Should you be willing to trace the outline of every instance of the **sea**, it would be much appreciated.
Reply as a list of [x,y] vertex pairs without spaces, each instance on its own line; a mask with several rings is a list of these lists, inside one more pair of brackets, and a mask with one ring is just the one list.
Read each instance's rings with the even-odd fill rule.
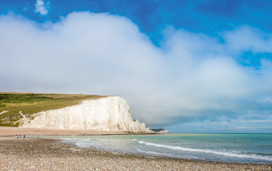
[[62,141],[75,144],[78,146],[86,148],[93,148],[103,150],[115,151],[125,153],[131,153],[156,157],[162,157],[186,159],[191,159],[209,161],[227,162],[236,163],[247,163],[268,164],[272,164],[272,134],[262,133],[264,134],[185,134],[141,135],[114,135],[92,136],[61,137]]

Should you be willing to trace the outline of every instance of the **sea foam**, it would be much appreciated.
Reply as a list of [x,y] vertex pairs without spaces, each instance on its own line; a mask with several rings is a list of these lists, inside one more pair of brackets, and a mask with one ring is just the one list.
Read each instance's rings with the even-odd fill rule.
[[156,147],[160,148],[164,148],[172,150],[176,150],[183,151],[192,152],[207,153],[211,154],[220,155],[231,157],[243,158],[254,159],[261,160],[272,161],[272,157],[268,156],[262,156],[254,154],[241,154],[241,152],[236,152],[232,151],[226,152],[219,151],[207,149],[199,149],[176,146],[173,146],[161,144],[149,142],[142,141],[138,141],[139,144],[143,144],[143,145]]

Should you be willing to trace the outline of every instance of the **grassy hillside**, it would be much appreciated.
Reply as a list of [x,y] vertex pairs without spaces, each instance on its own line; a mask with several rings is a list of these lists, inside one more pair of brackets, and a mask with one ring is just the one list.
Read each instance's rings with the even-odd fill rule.
[[34,119],[33,114],[42,111],[61,108],[73,105],[79,104],[82,100],[102,98],[104,96],[86,95],[82,95],[60,94],[43,94],[21,93],[10,93],[0,92],[0,126],[18,126],[19,124],[18,120],[22,118],[19,112],[20,110],[27,118]]

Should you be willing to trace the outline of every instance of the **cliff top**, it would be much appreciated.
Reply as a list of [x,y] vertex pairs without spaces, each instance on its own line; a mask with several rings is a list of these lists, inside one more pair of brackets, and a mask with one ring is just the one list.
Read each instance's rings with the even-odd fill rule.
[[84,100],[97,99],[102,98],[107,96],[88,95],[66,94],[45,94],[23,93],[18,93],[0,92],[0,126],[13,126],[17,127],[19,125],[19,121],[23,116],[20,114],[20,110],[28,118],[35,117],[32,114],[48,110],[61,108],[78,104]]

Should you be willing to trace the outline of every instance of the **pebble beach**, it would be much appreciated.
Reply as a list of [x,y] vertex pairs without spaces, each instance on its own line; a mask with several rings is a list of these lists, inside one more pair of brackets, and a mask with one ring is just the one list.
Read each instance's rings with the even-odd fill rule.
[[245,164],[233,163],[211,162],[205,161],[187,160],[166,158],[162,158],[120,153],[79,147],[71,144],[64,143],[59,140],[51,139],[21,138],[17,139],[13,137],[2,137],[0,140],[0,170],[140,170],[146,171],[149,170],[195,170],[203,171],[214,170],[218,170],[222,171],[226,170],[241,171],[259,170],[268,171],[272,171],[272,164]]

